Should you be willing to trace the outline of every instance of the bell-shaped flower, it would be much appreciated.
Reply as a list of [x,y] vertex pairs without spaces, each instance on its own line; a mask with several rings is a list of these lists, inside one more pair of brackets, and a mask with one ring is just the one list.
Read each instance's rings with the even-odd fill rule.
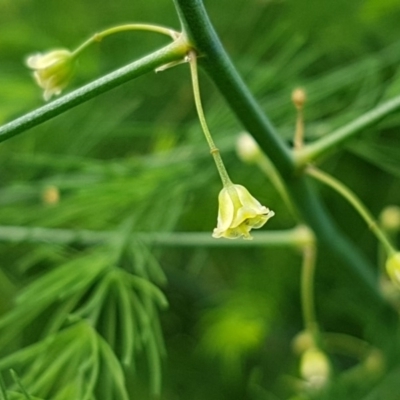
[[57,49],[44,54],[36,54],[28,57],[26,61],[27,66],[34,71],[34,77],[37,83],[44,91],[44,98],[47,102],[53,95],[59,95],[63,89],[67,86],[73,74],[74,64],[74,55],[70,51],[63,49]]
[[273,211],[262,205],[254,198],[244,186],[233,184],[228,184],[223,188],[219,194],[219,208],[217,226],[214,230],[212,236],[216,238],[224,237],[231,239],[242,237],[245,239],[252,239],[250,233],[251,229],[257,229],[261,227],[274,215]]

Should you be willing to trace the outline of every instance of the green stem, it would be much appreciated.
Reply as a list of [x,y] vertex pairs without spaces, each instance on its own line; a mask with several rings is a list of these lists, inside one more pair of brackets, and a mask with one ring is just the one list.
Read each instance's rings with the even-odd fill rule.
[[195,103],[196,108],[198,116],[202,129],[207,141],[210,148],[210,151],[214,159],[224,187],[232,185],[231,181],[221,157],[219,151],[214,142],[210,131],[207,124],[201,100],[199,84],[198,80],[197,57],[194,51],[189,52],[189,59],[193,91]]
[[[132,240],[139,239],[142,243],[166,247],[235,247],[239,246],[246,247],[288,247],[301,248],[313,242],[313,235],[307,228],[300,226],[289,230],[258,232],[254,234],[254,240],[250,241],[234,241],[230,240],[218,241],[211,237],[209,233],[191,232],[167,233],[150,233],[132,232]],[[120,237],[122,233],[110,231],[100,232],[85,230],[76,230],[54,229],[34,227],[35,228],[12,226],[0,226],[0,242],[15,243],[44,243],[64,245],[64,246],[77,244],[85,246],[90,246],[107,243],[114,241]]]
[[321,157],[330,152],[334,151],[337,147],[367,128],[374,125],[382,119],[395,111],[400,110],[400,96],[397,96],[370,111],[339,129],[310,144],[295,152],[296,164],[298,168],[302,168],[311,162]]
[[329,186],[342,195],[356,210],[364,220],[380,242],[384,247],[389,257],[397,252],[396,251],[383,231],[376,222],[371,214],[358,197],[348,188],[344,184],[338,180],[318,169],[309,165],[306,170],[307,174]]
[[223,47],[211,23],[201,0],[174,0],[178,11],[185,34],[194,45],[197,53],[201,55],[201,62],[206,71],[244,127],[255,139],[274,164],[282,177],[297,208],[307,224],[314,232],[322,248],[352,270],[369,289],[377,301],[381,302],[382,298],[377,289],[376,279],[373,272],[373,267],[365,256],[339,231],[322,204],[313,187],[309,185],[309,180],[301,174],[297,174],[297,168],[292,153],[280,137],[254,98],[234,67]]
[[66,111],[122,84],[128,81],[151,71],[167,63],[182,59],[190,49],[190,45],[182,35],[181,37],[170,44],[156,51],[145,57],[98,79],[70,93],[0,127],[0,142],[4,141],[35,126],[40,124]]
[[301,279],[301,298],[303,318],[306,330],[312,335],[315,345],[317,345],[319,341],[319,330],[315,313],[314,300],[314,276],[315,272],[316,250],[315,246],[312,243],[311,245],[305,246],[303,250],[303,261]]
[[107,29],[101,32],[95,34],[81,45],[77,49],[72,52],[73,56],[77,56],[84,50],[92,44],[98,42],[102,41],[106,37],[118,33],[128,31],[148,31],[162,34],[170,37],[175,40],[179,36],[178,32],[166,27],[156,25],[148,24],[126,24]]
[[346,334],[338,333],[324,332],[324,341],[328,351],[330,351],[348,356],[350,355],[361,361],[368,355],[372,349],[371,345],[367,342],[355,337]]
[[257,165],[265,174],[270,180],[273,185],[281,197],[293,217],[299,220],[299,217],[295,207],[290,197],[279,173],[273,164],[268,157],[264,153],[260,153],[256,160]]

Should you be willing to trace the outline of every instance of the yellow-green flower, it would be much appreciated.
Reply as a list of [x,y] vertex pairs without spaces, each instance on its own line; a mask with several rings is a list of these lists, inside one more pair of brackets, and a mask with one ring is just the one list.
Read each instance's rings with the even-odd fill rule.
[[314,347],[310,348],[304,352],[301,358],[300,365],[300,373],[302,377],[307,383],[310,389],[318,390],[323,388],[328,383],[330,376],[330,363],[328,358],[326,354],[319,349]]
[[63,89],[67,86],[72,76],[74,67],[74,56],[70,51],[63,49],[54,50],[44,54],[38,53],[27,58],[26,63],[28,67],[34,70],[34,77],[37,83],[44,91],[44,98],[47,102],[53,95],[59,95]]
[[217,226],[213,232],[213,237],[218,238],[223,237],[231,239],[242,237],[245,239],[252,239],[250,232],[251,229],[257,229],[263,226],[275,213],[264,206],[263,206],[253,197],[245,187],[235,184],[229,184],[223,188],[219,194],[219,208]]
[[386,262],[386,270],[392,282],[399,288],[400,288],[400,252],[396,252],[389,257]]

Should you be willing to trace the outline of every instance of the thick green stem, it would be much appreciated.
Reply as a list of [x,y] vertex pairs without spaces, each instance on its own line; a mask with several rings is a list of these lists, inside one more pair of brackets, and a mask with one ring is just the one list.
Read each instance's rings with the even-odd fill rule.
[[313,230],[322,248],[346,265],[367,285],[376,298],[383,300],[378,293],[376,279],[369,262],[337,228],[323,206],[319,198],[306,177],[296,173],[297,169],[292,153],[279,136],[270,122],[261,109],[234,67],[226,53],[211,23],[201,0],[174,0],[180,16],[183,28],[185,32],[201,57],[201,63],[232,109],[247,131],[252,134],[262,149],[268,156],[279,171],[297,208],[306,222]]
[[309,163],[335,150],[340,145],[362,131],[375,124],[388,115],[400,109],[400,96],[397,96],[368,112],[346,125],[320,139],[313,143],[307,145],[295,153],[296,163],[299,169],[305,166]]
[[66,111],[122,84],[137,77],[154,70],[159,67],[170,62],[182,59],[191,48],[188,43],[182,35],[179,39],[157,51],[143,58],[102,77],[93,82],[86,85],[19,118],[11,122],[0,127],[0,142],[4,141],[35,126],[52,118]]

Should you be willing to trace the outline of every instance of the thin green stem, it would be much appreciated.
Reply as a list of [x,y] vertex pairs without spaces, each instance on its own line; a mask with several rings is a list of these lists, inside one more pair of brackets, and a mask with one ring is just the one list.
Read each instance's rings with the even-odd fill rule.
[[298,220],[300,219],[297,212],[295,207],[291,199],[279,173],[272,162],[270,160],[265,154],[261,153],[256,159],[256,163],[258,166],[265,174],[270,180],[273,185],[281,197],[291,214]]
[[[246,247],[288,247],[301,248],[312,243],[314,239],[312,234],[305,226],[300,226],[289,230],[258,232],[254,234],[254,240],[250,241],[234,241],[228,240],[222,241],[218,241],[213,238],[207,233],[194,232],[162,233],[152,233],[132,232],[132,241],[139,239],[142,243],[154,245],[162,247],[235,247],[239,246]],[[67,230],[63,229],[35,228],[12,226],[0,226],[0,242],[11,243],[44,243],[64,245],[77,245],[90,246],[112,242],[119,238],[121,234],[119,231],[112,231],[98,232],[86,230]]]
[[10,371],[13,379],[21,391],[24,396],[26,400],[32,400],[32,398],[28,393],[23,385],[16,372],[12,369]]
[[357,196],[348,188],[343,183],[322,171],[310,165],[306,170],[307,174],[329,186],[342,195],[355,209],[364,220],[380,242],[384,247],[389,257],[397,252],[396,251],[383,231],[375,220],[372,215]]
[[361,361],[369,354],[373,347],[367,342],[358,338],[346,334],[338,333],[324,332],[324,341],[327,348],[330,351],[348,356],[351,355]]
[[219,151],[214,142],[210,131],[207,124],[202,104],[198,79],[197,57],[195,52],[191,51],[189,54],[189,59],[191,74],[194,98],[197,112],[200,123],[204,134],[208,143],[210,150],[215,162],[223,184],[224,186],[233,185],[231,181],[221,157]]
[[303,250],[303,260],[301,278],[301,298],[303,317],[305,328],[312,336],[314,341],[314,344],[317,345],[319,341],[319,330],[315,313],[314,298],[314,279],[316,259],[316,250],[315,245],[311,244],[312,245],[305,246]]
[[118,33],[128,31],[146,31],[158,33],[168,36],[175,40],[179,36],[179,32],[178,32],[166,27],[150,24],[126,24],[107,29],[101,32],[95,34],[87,40],[76,49],[72,52],[73,56],[77,56],[88,47],[92,44],[98,42],[102,41],[106,37]]
[[303,147],[304,143],[304,117],[303,108],[301,107],[297,107],[297,111],[296,126],[294,138],[294,146],[295,152],[301,151]]
[[311,162],[316,160],[329,153],[334,151],[337,147],[369,127],[376,124],[385,117],[394,112],[400,109],[400,96],[398,96],[380,105],[339,129],[327,135],[315,142],[305,146],[294,154],[297,167],[301,169]]
[[1,399],[2,400],[7,400],[9,399],[6,391],[6,387],[1,373],[0,374],[0,393],[2,394]]
[[180,60],[187,54],[191,47],[184,36],[180,36],[177,40],[155,52],[113,72],[102,77],[70,93],[0,127],[0,142],[4,141],[35,126],[40,124],[74,107],[87,101],[128,81],[154,70],[159,67],[170,62]]

